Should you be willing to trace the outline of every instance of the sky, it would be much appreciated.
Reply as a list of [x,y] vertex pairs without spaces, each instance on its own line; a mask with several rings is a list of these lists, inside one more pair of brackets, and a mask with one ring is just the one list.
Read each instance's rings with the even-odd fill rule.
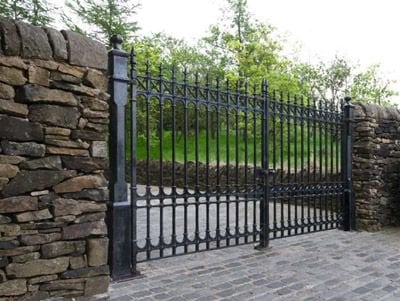
[[[386,77],[398,81],[394,86],[395,90],[400,91],[400,19],[398,15],[400,11],[400,2],[396,0],[276,0],[248,0],[248,4],[251,14],[260,21],[270,24],[276,28],[278,33],[285,36],[291,45],[301,45],[300,54],[301,59],[307,62],[315,63],[319,60],[330,60],[337,54],[343,56],[364,67],[379,62]],[[204,35],[210,24],[216,23],[221,16],[220,9],[226,0],[141,0],[141,7],[137,15],[138,22],[142,29],[142,33],[158,32],[162,31],[166,33],[192,41]],[[400,97],[396,97],[395,102],[400,104]]]

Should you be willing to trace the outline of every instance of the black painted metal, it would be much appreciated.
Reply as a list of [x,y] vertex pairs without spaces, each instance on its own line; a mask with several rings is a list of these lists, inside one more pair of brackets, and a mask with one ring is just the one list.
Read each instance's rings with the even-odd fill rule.
[[[111,238],[110,251],[111,274],[114,280],[137,275],[136,264],[144,261],[243,244],[254,243],[260,248],[266,248],[272,239],[338,228],[349,230],[354,228],[351,174],[351,110],[350,99],[346,98],[344,103],[309,100],[269,90],[266,80],[256,87],[249,87],[249,83],[239,81],[233,85],[228,81],[213,80],[208,76],[190,75],[186,68],[182,73],[173,67],[169,70],[160,66],[154,67],[148,62],[143,66],[137,66],[135,53],[128,54],[120,49],[121,40],[114,38],[114,48],[109,54],[111,109],[110,165],[111,169],[110,198],[108,220]],[[125,179],[125,162],[128,162],[129,179]],[[127,180],[130,185],[130,195],[127,194]]]
[[110,258],[109,262],[111,271],[112,278],[116,280],[131,277],[135,274],[135,270],[131,268],[135,261],[132,255],[132,245],[131,241],[133,220],[131,214],[131,204],[128,199],[127,194],[127,186],[125,178],[125,123],[120,121],[125,121],[125,107],[127,103],[128,83],[127,68],[129,55],[121,49],[122,39],[118,36],[113,36],[112,41],[114,49],[109,52],[109,91],[111,96],[110,107],[110,138],[109,140],[111,176],[109,184],[110,194],[110,201],[108,205],[107,220],[109,231],[110,242],[109,249]]
[[348,231],[355,229],[355,206],[353,197],[352,182],[352,128],[351,124],[353,116],[352,115],[352,105],[350,104],[351,98],[347,96],[344,100],[344,104],[343,108],[344,112],[343,135],[343,153],[342,151],[343,158],[342,165],[343,172],[344,192],[343,225],[343,230]]

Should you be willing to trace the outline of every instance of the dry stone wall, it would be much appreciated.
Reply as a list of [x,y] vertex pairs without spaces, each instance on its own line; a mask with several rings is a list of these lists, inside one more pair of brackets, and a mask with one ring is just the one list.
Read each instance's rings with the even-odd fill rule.
[[89,296],[107,291],[109,280],[109,269],[107,263],[108,240],[105,219],[108,194],[107,182],[103,174],[107,166],[108,99],[106,70],[107,64],[107,52],[103,45],[75,33],[31,26],[24,23],[0,19],[0,266],[0,300],[41,300],[52,297],[68,297]]
[[[181,188],[185,187],[185,181],[189,189],[195,190],[197,186],[201,190],[216,191],[218,180],[222,189],[229,185],[231,190],[238,186],[243,189],[247,184],[249,187],[262,180],[258,179],[259,175],[254,174],[254,167],[250,165],[229,165],[221,164],[218,169],[216,165],[210,164],[208,167],[205,163],[199,162],[198,167],[198,176],[196,176],[196,163],[192,161],[188,161],[186,167],[186,182],[185,179],[185,165],[180,162],[175,162],[174,166],[175,170],[175,181],[174,185],[172,180],[173,168],[172,161],[163,161],[163,185],[160,182],[160,161],[150,160],[147,169],[147,162],[144,160],[136,160],[137,183],[140,185],[147,185],[147,170],[149,174],[149,185],[157,186],[165,186],[169,187],[174,186]],[[295,171],[293,168],[290,174],[285,170],[277,169],[274,175],[268,176],[271,182],[275,179],[276,183],[282,183],[295,182]],[[319,174],[319,171],[315,171],[315,179],[325,181],[330,175]],[[126,179],[130,182],[130,168],[131,164],[128,160],[126,171]],[[309,174],[307,170],[303,170],[303,175],[304,179],[309,179]],[[300,177],[302,171],[298,170],[297,177]],[[314,172],[310,170],[311,179],[313,178]],[[262,169],[258,165],[257,169]]]
[[379,230],[384,226],[400,226],[400,111],[393,107],[382,107],[374,104],[356,103],[354,110],[354,130],[353,171],[353,182],[356,205],[356,216],[357,228],[363,230],[375,231]]

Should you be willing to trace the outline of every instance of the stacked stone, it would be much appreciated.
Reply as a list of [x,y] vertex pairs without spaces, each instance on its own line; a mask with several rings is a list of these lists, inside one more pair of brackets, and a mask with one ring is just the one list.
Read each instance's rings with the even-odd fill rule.
[[107,165],[107,134],[108,112],[105,69],[107,65],[107,54],[104,46],[74,33],[36,27],[20,22],[15,23],[0,18],[0,211],[0,300],[38,300],[60,296],[69,297],[88,296],[107,291],[109,281],[107,261],[108,238],[105,221],[106,203],[108,197],[107,182],[103,175]]
[[354,111],[354,140],[353,163],[353,181],[356,205],[356,219],[358,229],[373,231],[379,231],[383,226],[394,225],[400,225],[400,203],[399,199],[400,169],[400,111],[393,107],[382,107],[374,104],[356,103]]
[[[187,162],[186,167],[186,182],[185,180],[185,165],[180,162],[175,162],[174,166],[175,170],[175,184],[172,183],[172,178],[173,170],[172,161],[163,161],[163,186],[172,186],[183,187],[187,183],[188,188],[195,190],[197,180],[200,190],[206,190],[208,181],[210,191],[215,191],[218,181],[224,186],[227,182],[227,174],[229,174],[229,184],[232,188],[237,185],[243,189],[247,183],[249,190],[254,183],[254,169],[252,165],[247,166],[243,165],[236,166],[235,164],[225,165],[221,164],[218,170],[215,164],[206,164],[200,161],[197,166],[198,172],[196,174],[196,163],[192,161]],[[160,161],[150,160],[148,164],[145,160],[137,160],[136,164],[137,172],[137,184],[147,185],[147,171],[149,174],[150,185],[156,186],[160,186]],[[292,169],[290,175],[287,170],[276,169],[275,180],[278,183],[294,182],[295,169]],[[300,179],[302,174],[304,181],[314,178],[314,170],[310,171],[311,178],[307,170],[300,171],[300,167],[297,171],[297,179]],[[330,179],[332,175],[319,174],[319,169],[315,173],[315,178],[319,181],[325,181]],[[126,179],[130,180],[130,169],[126,169]],[[272,175],[269,178],[271,182],[274,178]],[[130,166],[130,161],[127,165]],[[261,168],[259,165],[257,168]]]

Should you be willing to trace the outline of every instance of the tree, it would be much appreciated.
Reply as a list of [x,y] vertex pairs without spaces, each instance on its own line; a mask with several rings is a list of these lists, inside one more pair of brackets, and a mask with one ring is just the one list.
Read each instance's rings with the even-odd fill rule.
[[282,54],[283,46],[283,41],[276,37],[274,28],[268,24],[261,23],[253,18],[249,12],[246,0],[227,0],[227,7],[224,12],[224,17],[222,21],[215,25],[211,26],[209,35],[202,40],[208,55],[226,72],[226,75],[232,79],[244,79],[253,85],[260,86],[263,79],[268,79],[269,85],[271,89],[284,90],[294,93],[300,93],[299,81],[292,75],[292,71],[294,64]]
[[0,2],[0,14],[5,17],[10,19],[17,20],[25,20],[28,16],[29,14],[27,6],[27,1],[21,0],[5,0]]
[[381,104],[389,104],[392,96],[399,95],[391,87],[394,81],[383,78],[380,74],[379,65],[372,65],[367,67],[366,70],[360,70],[360,66],[354,64],[342,57],[336,56],[332,61],[327,63],[322,61],[315,65],[303,64],[299,64],[297,68],[297,74],[304,87],[306,87],[306,94],[327,101],[337,100],[347,95],[351,95],[354,100],[366,102],[375,102]]
[[25,21],[30,23],[36,26],[46,26],[50,24],[54,19],[49,14],[55,9],[47,1],[43,0],[33,0],[29,1],[23,0],[2,0],[0,3],[0,14],[6,17],[11,19]]
[[351,95],[354,100],[368,102],[373,102],[384,105],[385,104],[389,104],[392,97],[398,95],[398,93],[391,89],[391,85],[396,82],[395,81],[383,78],[380,74],[380,64],[376,64],[368,67],[366,71],[358,73],[354,77],[353,82],[351,88]]
[[97,40],[107,45],[110,45],[110,39],[113,34],[120,34],[125,42],[129,42],[139,28],[136,21],[133,21],[134,15],[139,5],[130,0],[89,0],[85,1],[75,0],[71,0],[66,2],[66,5],[72,12],[78,20],[85,25],[85,30],[77,24],[75,19],[71,19],[68,14],[63,14],[62,19],[69,29],[88,35]]
[[297,73],[301,82],[309,90],[305,93],[309,96],[316,97],[325,101],[329,101],[333,99],[337,99],[342,97],[349,91],[349,87],[351,82],[351,78],[354,67],[345,58],[336,56],[332,61],[327,63],[321,60],[317,65],[303,64],[299,64],[297,68]]
[[46,1],[40,0],[31,0],[30,2],[29,11],[29,15],[28,19],[32,25],[40,26],[44,26],[50,24],[53,20],[53,18],[49,16],[49,13],[53,10]]

